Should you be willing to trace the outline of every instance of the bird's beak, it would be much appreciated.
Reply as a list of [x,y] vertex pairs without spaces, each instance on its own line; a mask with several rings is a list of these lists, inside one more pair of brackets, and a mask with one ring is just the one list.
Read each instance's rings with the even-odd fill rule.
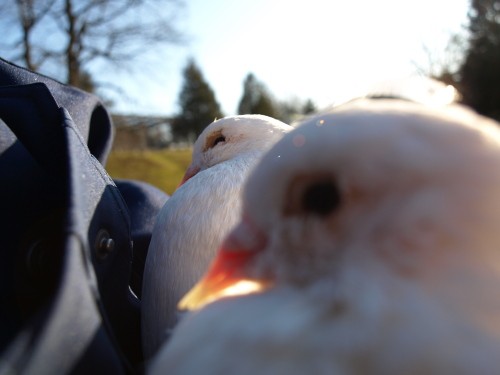
[[184,184],[184,183],[197,174],[200,170],[200,168],[196,166],[190,165],[186,171],[180,183],[177,188],[178,188]]
[[179,310],[196,310],[201,308],[207,304],[224,297],[237,296],[258,292],[268,288],[270,286],[270,282],[266,280],[260,280],[249,276],[248,271],[249,266],[264,247],[267,242],[261,233],[250,227],[247,221],[243,220],[231,233],[224,242],[208,271],[205,275],[181,300],[178,305]]

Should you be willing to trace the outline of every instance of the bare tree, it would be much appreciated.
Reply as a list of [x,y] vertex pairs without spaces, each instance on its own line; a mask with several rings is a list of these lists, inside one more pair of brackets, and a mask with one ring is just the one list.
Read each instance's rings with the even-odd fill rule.
[[33,33],[36,28],[44,19],[46,20],[56,0],[8,0],[0,5],[0,23],[2,26],[2,38],[0,38],[0,50],[5,50],[8,58],[18,62],[23,62],[27,68],[37,71],[43,63],[44,54],[37,52],[37,47],[32,41]]
[[447,84],[455,84],[455,77],[458,73],[459,68],[464,59],[467,48],[467,36],[465,26],[461,26],[463,27],[458,31],[450,34],[448,42],[443,50],[434,50],[425,45],[422,46],[423,55],[426,59],[425,61],[421,62],[414,60],[413,63],[417,73],[423,76],[427,76],[442,81]]
[[141,54],[160,45],[179,43],[183,41],[183,37],[176,27],[176,17],[183,6],[181,0],[4,0],[0,10],[0,31],[9,36],[0,46],[0,52],[4,57],[23,64],[33,70],[42,71],[51,69],[65,72],[59,78],[72,85],[89,87],[89,79],[93,83],[94,77],[89,76],[89,68],[91,64],[98,62],[126,68],[130,67]]
[[55,1],[53,0],[44,1],[26,0],[16,0],[17,10],[21,28],[21,33],[23,53],[23,58],[28,68],[32,70],[37,70],[39,65],[43,61],[35,62],[33,57],[32,46],[30,42],[32,31],[39,21],[40,23],[51,9]]

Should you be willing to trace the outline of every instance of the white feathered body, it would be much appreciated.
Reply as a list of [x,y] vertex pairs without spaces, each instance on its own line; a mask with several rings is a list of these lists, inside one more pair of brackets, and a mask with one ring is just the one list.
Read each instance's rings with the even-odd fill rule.
[[[144,272],[144,282],[151,286],[143,289],[143,311],[147,312],[143,319],[143,337],[147,337],[144,343],[147,352],[153,352],[168,335],[168,331],[158,332],[158,327],[173,327],[176,323],[175,307],[184,294],[191,288],[205,271],[221,242],[238,220],[241,212],[240,192],[245,176],[240,172],[248,167],[248,162],[243,158],[218,165],[199,173],[181,187],[169,200],[169,209],[161,211],[162,217],[157,220],[157,228],[153,229],[154,234],[150,246],[162,248],[166,251],[157,251],[148,256],[146,270],[150,270],[153,266],[162,268],[156,272]],[[179,236],[174,233],[185,232],[187,227],[191,229],[185,236]],[[207,204],[203,200],[208,198],[210,202],[209,207],[217,207],[214,209],[207,209]],[[200,186],[204,188],[204,194],[200,196]],[[220,184],[211,183],[214,179],[219,180]],[[218,177],[224,174],[224,178]]]
[[[458,106],[437,110],[410,103],[390,101],[361,101],[311,119],[287,135],[262,160],[245,187],[244,212],[267,237],[267,244],[247,271],[249,279],[270,278],[276,286],[263,293],[217,301],[189,315],[181,322],[172,339],[159,353],[151,370],[152,374],[473,374],[498,374],[500,366],[500,134],[497,124]],[[326,216],[291,214],[287,210],[293,180],[329,174],[341,192],[341,203],[333,213]]]
[[[241,191],[246,178],[259,159],[290,127],[283,123],[265,116],[247,115],[225,118],[214,122],[202,133],[194,146],[193,157],[193,165],[201,170],[179,187],[166,203],[158,215],[154,229],[145,266],[142,295],[142,327],[143,347],[146,357],[150,357],[168,336],[170,330],[177,322],[176,306],[180,299],[198,280],[206,270],[223,239],[237,222],[241,214]],[[224,144],[212,145],[210,139],[222,135],[223,131],[225,136]]]
[[[357,375],[374,374],[387,375],[410,374],[496,374],[498,370],[500,349],[497,327],[477,321],[474,325],[454,314],[449,317],[450,307],[441,305],[424,291],[409,283],[402,285],[399,279],[387,277],[377,281],[360,273],[341,275],[337,281],[343,287],[319,286],[317,290],[281,288],[262,294],[225,300],[208,306],[198,314],[194,313],[183,321],[170,342],[159,353],[150,374],[234,374],[242,375],[263,374],[344,374]],[[324,297],[325,292],[330,294],[327,304]],[[331,298],[331,294],[339,294],[336,298]]]

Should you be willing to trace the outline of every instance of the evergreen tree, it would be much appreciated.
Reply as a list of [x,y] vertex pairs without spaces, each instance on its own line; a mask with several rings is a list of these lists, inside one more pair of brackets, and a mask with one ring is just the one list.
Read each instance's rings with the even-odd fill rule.
[[243,87],[243,94],[238,107],[238,114],[258,114],[270,116],[276,118],[280,117],[275,104],[272,98],[263,84],[257,80],[255,76],[250,72],[245,79]]
[[302,110],[302,114],[307,115],[311,114],[317,111],[317,109],[314,103],[311,99],[308,99],[303,106]]
[[463,102],[483,114],[500,120],[500,0],[471,0],[471,8],[468,15],[469,21],[468,29],[469,33],[469,44],[464,61],[459,70],[459,84],[463,97]]
[[190,60],[183,71],[184,81],[179,97],[179,104],[181,108],[181,112],[173,119],[172,129],[173,135],[176,140],[194,140],[203,130],[203,129],[217,118],[223,117],[220,107],[216,99],[213,91],[203,77],[202,73],[193,60]]
[[[468,16],[467,37],[463,38],[455,34],[450,41],[450,47],[454,50],[460,49],[464,57],[457,67],[449,62],[444,66],[436,78],[446,83],[454,85],[462,95],[462,102],[484,115],[500,120],[500,0],[471,0]],[[457,55],[456,51],[452,57]]]
[[278,118],[285,123],[290,124],[303,118],[307,115],[309,115],[316,112],[316,107],[311,99],[304,101],[298,98],[299,97],[294,97],[278,104],[279,112],[280,114]]

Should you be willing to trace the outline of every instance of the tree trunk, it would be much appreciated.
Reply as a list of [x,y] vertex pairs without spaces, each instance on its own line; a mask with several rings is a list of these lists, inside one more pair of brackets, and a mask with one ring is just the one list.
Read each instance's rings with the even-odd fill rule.
[[37,67],[36,67],[33,61],[31,50],[30,38],[30,34],[33,27],[35,23],[35,17],[34,6],[33,1],[27,0],[17,0],[17,5],[20,21],[21,19],[22,33],[23,57],[27,68],[35,72]]
[[78,87],[80,83],[80,66],[78,49],[79,41],[79,36],[76,29],[76,18],[73,12],[73,7],[72,0],[65,0],[65,14],[67,18],[68,26],[68,42],[66,50],[67,72],[67,84]]

